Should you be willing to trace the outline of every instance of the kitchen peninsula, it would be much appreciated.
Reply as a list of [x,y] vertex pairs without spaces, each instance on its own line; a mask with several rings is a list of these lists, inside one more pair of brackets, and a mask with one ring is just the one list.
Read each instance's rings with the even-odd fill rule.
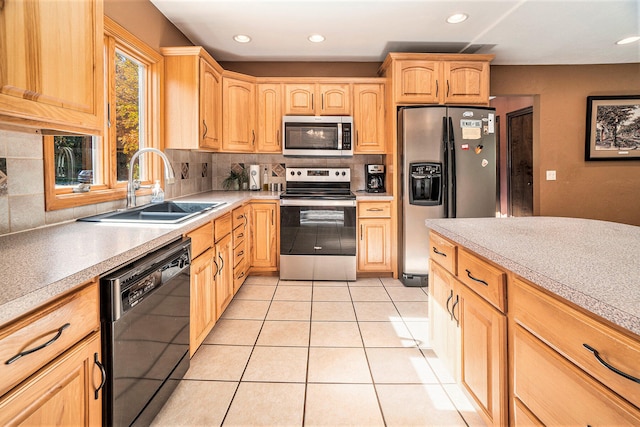
[[[617,223],[573,218],[530,217],[526,218],[439,219],[425,221],[430,231],[430,312],[434,350],[445,362],[454,376],[473,398],[488,424],[520,424],[526,421],[548,425],[592,424],[633,425],[640,422],[640,374],[637,363],[640,358],[640,288],[637,281],[640,270],[637,255],[640,251],[640,228]],[[444,328],[449,337],[439,336]]]

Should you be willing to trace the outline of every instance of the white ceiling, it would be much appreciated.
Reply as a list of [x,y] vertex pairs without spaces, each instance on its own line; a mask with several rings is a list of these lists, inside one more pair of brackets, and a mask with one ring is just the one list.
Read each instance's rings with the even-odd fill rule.
[[[388,52],[477,53],[495,54],[495,65],[640,63],[640,42],[616,46],[617,39],[640,34],[640,0],[302,0],[150,0],[154,5],[196,45],[202,45],[219,61],[340,61],[375,62],[382,61]],[[465,12],[470,18],[462,24],[453,25],[445,22],[447,16],[457,12]],[[315,32],[324,35],[327,41],[317,44],[309,42],[306,38]],[[247,34],[253,39],[250,43],[240,44],[231,39],[237,34]]]

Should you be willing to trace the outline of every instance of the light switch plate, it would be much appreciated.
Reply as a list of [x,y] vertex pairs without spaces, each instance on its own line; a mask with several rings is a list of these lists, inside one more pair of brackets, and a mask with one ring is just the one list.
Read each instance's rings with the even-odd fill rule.
[[546,173],[546,180],[551,181],[557,180],[556,179],[556,171],[554,170],[547,170]]

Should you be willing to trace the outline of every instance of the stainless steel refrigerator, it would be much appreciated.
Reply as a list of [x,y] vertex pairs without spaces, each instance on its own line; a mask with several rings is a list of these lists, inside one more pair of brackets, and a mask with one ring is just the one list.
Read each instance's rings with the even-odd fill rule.
[[420,107],[402,107],[398,113],[398,131],[400,142],[402,168],[400,176],[402,181],[402,229],[400,234],[402,253],[402,282],[408,286],[427,286],[429,252],[428,241],[428,230],[424,223],[426,218],[445,218],[494,217],[498,211],[497,154],[495,131],[495,109],[478,107],[424,106]]

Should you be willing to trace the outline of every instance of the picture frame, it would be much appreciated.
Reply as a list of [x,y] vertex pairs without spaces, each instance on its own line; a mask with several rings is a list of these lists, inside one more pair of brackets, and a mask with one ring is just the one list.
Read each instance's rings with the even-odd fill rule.
[[585,161],[610,160],[640,160],[640,95],[625,95],[621,96],[587,96],[586,132]]

